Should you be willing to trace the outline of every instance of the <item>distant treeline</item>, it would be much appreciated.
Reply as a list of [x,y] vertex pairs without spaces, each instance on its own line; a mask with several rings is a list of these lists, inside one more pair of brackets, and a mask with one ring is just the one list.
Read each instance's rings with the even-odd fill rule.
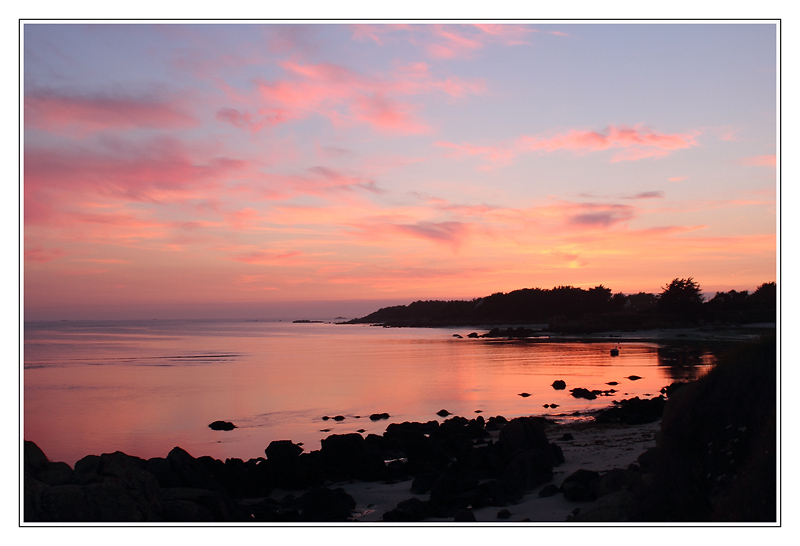
[[703,324],[737,324],[776,321],[777,297],[776,283],[772,282],[762,284],[752,293],[741,291],[717,292],[713,298],[705,302],[699,285],[691,277],[686,279],[674,279],[658,294],[640,292],[636,294],[612,293],[611,289],[601,285],[588,289],[560,285],[551,289],[527,288],[470,300],[441,301],[437,300],[417,301],[410,304],[383,308],[359,319],[353,319],[348,323],[375,323],[390,326],[442,326],[520,324],[547,324],[550,331],[569,332],[588,332],[615,329],[636,329]]

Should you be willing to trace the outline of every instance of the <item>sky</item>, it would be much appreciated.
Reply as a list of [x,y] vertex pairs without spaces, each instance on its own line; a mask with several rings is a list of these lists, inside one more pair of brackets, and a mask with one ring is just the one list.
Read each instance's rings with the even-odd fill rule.
[[300,318],[316,316],[362,316],[382,306],[424,299],[469,299],[522,288],[603,285],[618,293],[657,292],[674,278],[694,277],[704,291],[750,290],[777,279],[777,28],[773,22],[586,22],[443,23],[427,22],[224,24],[220,23],[28,23],[23,26],[23,294],[25,319],[126,318]]

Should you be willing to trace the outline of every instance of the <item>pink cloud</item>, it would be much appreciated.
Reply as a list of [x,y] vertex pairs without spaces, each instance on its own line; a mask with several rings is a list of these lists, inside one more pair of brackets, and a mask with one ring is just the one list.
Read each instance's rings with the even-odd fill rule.
[[458,144],[447,142],[437,142],[438,146],[453,149],[456,156],[469,155],[482,157],[492,165],[505,165],[521,154],[532,151],[541,151],[549,153],[565,150],[580,154],[613,150],[618,150],[611,158],[610,162],[629,161],[636,161],[644,158],[665,156],[677,150],[684,149],[697,145],[694,134],[687,133],[677,134],[668,134],[658,133],[642,126],[610,126],[604,131],[571,130],[565,133],[553,135],[535,136],[524,135],[517,138],[513,143],[496,145],[477,145],[466,143]]
[[427,50],[433,57],[445,59],[450,59],[460,57],[468,57],[475,51],[483,47],[483,43],[479,40],[473,37],[467,36],[462,26],[450,25],[433,25],[432,32],[435,40],[427,45]]
[[744,158],[740,160],[740,164],[746,166],[761,166],[776,167],[776,155],[761,155],[759,156],[755,156]]
[[470,58],[489,44],[498,44],[509,46],[528,44],[525,38],[536,30],[520,24],[435,24],[399,25],[387,24],[385,25],[352,25],[353,37],[357,40],[370,40],[379,45],[397,42],[402,40],[423,48],[431,57],[439,59]]
[[[471,234],[472,228],[471,224],[458,221],[437,221],[419,220],[415,222],[404,222],[383,217],[375,219],[363,219],[359,222],[348,222],[349,227],[357,229],[355,234],[362,238],[384,241],[396,238],[397,234],[415,239],[421,239],[450,246],[455,250],[459,248]],[[416,215],[425,211],[409,211]]]
[[393,81],[368,78],[340,66],[329,64],[300,64],[289,60],[281,64],[289,75],[289,79],[271,82],[259,81],[258,87],[262,102],[260,111],[277,112],[275,120],[288,121],[305,118],[315,114],[321,115],[336,123],[363,122],[379,130],[403,133],[419,133],[427,130],[427,125],[413,115],[413,107],[392,97]]
[[436,143],[437,146],[450,149],[453,157],[468,156],[475,156],[480,157],[486,160],[493,166],[499,166],[509,164],[515,159],[519,152],[501,145],[496,146],[488,145],[477,145],[466,143],[459,144],[442,141]]
[[229,259],[252,264],[259,264],[272,263],[278,261],[282,261],[302,255],[301,251],[286,251],[282,252],[272,251],[255,251],[249,253],[234,255]]
[[242,112],[233,108],[221,108],[216,115],[216,119],[229,124],[235,127],[245,129],[251,132],[255,133],[267,126],[276,125],[287,120],[281,111],[263,112],[258,114],[254,114],[249,112]]
[[353,38],[357,40],[362,41],[366,39],[374,41],[377,45],[383,45],[389,41],[395,40],[399,32],[413,32],[415,26],[404,24],[355,24],[350,26],[353,34]]
[[605,228],[631,219],[634,215],[634,211],[632,207],[625,205],[580,204],[574,205],[570,204],[567,209],[576,208],[578,212],[569,215],[567,219],[567,223],[573,226],[597,228],[600,227]]
[[673,182],[680,182],[685,180],[689,178],[688,176],[675,176],[677,177],[672,177],[668,178],[668,181]]
[[468,233],[468,225],[461,222],[454,222],[419,222],[415,224],[407,225],[397,225],[393,227],[402,232],[437,242],[445,242],[453,244],[459,244]]
[[261,79],[254,81],[257,91],[256,96],[248,98],[222,80],[216,83],[234,105],[217,109],[216,118],[221,122],[255,133],[266,127],[302,120],[314,116],[322,116],[338,126],[345,127],[355,124],[365,124],[379,131],[402,134],[417,134],[426,132],[430,129],[420,115],[421,105],[410,102],[409,97],[425,94],[437,93],[456,98],[485,92],[486,86],[482,79],[466,80],[454,77],[435,77],[425,63],[413,63],[397,66],[383,74],[362,74],[339,65],[330,63],[306,63],[294,59],[281,62],[277,65],[285,72],[283,77],[270,80]]
[[207,201],[208,189],[220,187],[223,181],[243,174],[250,168],[247,162],[221,157],[197,161],[185,145],[174,139],[158,139],[136,144],[108,140],[100,150],[76,147],[46,148],[27,147],[24,154],[25,198],[26,223],[46,220],[48,216],[69,209],[67,205],[78,201],[123,202],[131,201],[156,203],[185,202],[196,199]]
[[25,123],[26,127],[55,131],[68,131],[80,134],[110,129],[158,128],[163,129],[181,129],[195,126],[198,122],[185,112],[176,102],[152,97],[141,97],[137,98],[121,95],[61,95],[51,92],[40,92],[27,93],[24,100]]
[[246,228],[253,224],[258,219],[260,215],[258,211],[251,208],[245,208],[225,215],[228,223],[232,228],[238,231]]
[[52,261],[57,259],[66,253],[60,248],[45,248],[41,246],[24,249],[24,260],[32,262],[44,263]]
[[524,40],[529,34],[538,32],[538,30],[530,28],[524,25],[518,24],[475,24],[474,26],[483,32],[500,41],[508,45],[516,45],[529,44],[530,42]]
[[633,161],[647,157],[665,155],[676,150],[688,148],[697,145],[693,134],[667,134],[657,133],[640,125],[634,127],[620,126],[611,126],[602,132],[573,130],[565,134],[548,137],[533,137],[527,136],[521,137],[521,145],[532,150],[542,150],[550,152],[563,149],[578,152],[590,152],[603,151],[611,149],[621,149],[610,161]]
[[636,194],[629,196],[624,197],[624,199],[634,200],[651,199],[660,199],[664,197],[664,191],[647,191],[645,192],[640,192]]
[[355,100],[351,110],[352,115],[358,120],[372,125],[377,129],[388,132],[417,134],[428,132],[430,127],[413,115],[411,106],[390,100],[385,96],[377,94],[359,97]]

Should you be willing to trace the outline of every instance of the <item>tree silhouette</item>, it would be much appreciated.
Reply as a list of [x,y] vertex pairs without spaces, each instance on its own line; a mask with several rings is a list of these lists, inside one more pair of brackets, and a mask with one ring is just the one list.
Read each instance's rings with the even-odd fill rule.
[[696,321],[702,311],[703,301],[699,285],[690,277],[685,279],[675,278],[670,284],[663,288],[662,292],[658,297],[658,310],[677,319],[682,320]]

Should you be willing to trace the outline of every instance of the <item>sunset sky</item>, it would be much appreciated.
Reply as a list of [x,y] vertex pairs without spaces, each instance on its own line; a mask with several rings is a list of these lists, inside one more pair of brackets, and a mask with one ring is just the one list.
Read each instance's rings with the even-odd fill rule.
[[26,24],[23,29],[24,201],[24,319],[359,316],[383,306],[423,299],[466,299],[528,287],[605,285],[615,292],[657,292],[674,277],[693,277],[705,292],[753,289],[776,278],[777,28],[766,22],[681,23],[343,24]]

